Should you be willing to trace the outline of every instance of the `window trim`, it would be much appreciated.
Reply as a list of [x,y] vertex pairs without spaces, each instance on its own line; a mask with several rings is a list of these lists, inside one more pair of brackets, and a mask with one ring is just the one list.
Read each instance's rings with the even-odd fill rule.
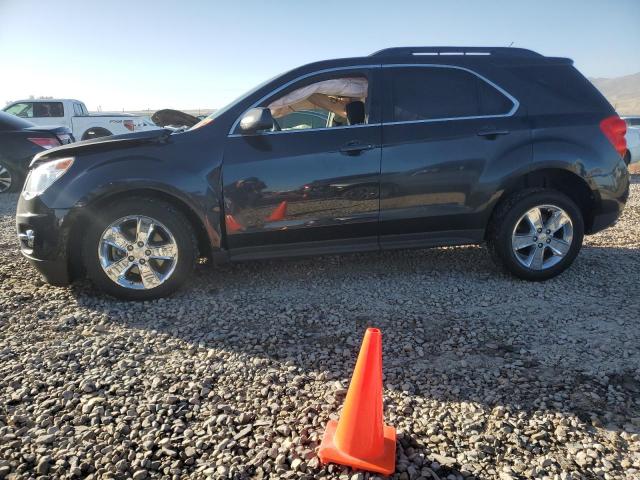
[[431,119],[417,120],[381,122],[367,124],[349,125],[311,129],[260,132],[254,135],[264,135],[279,134],[300,133],[351,128],[418,123],[430,123],[448,121],[511,117],[517,112],[520,106],[519,100],[497,84],[473,70],[468,68],[454,65],[444,64],[405,63],[401,64],[378,64],[356,65],[323,69],[301,75],[281,85],[262,97],[245,110],[233,123],[226,137],[241,137],[246,135],[234,133],[243,115],[249,110],[256,107],[270,97],[285,89],[291,85],[303,79],[322,74],[346,70],[386,68],[405,68],[409,67],[430,68],[445,68],[461,70],[471,73],[497,90],[513,103],[512,109],[504,114],[455,117],[447,117]]
[[381,67],[384,68],[411,68],[415,67],[436,68],[447,68],[465,71],[474,75],[494,88],[512,102],[513,105],[510,111],[504,114],[484,115],[453,117],[443,117],[430,119],[382,122],[382,125],[394,125],[420,123],[430,123],[448,121],[466,120],[511,117],[519,110],[520,102],[514,96],[498,85],[477,72],[468,68],[454,65],[434,64],[388,64]]

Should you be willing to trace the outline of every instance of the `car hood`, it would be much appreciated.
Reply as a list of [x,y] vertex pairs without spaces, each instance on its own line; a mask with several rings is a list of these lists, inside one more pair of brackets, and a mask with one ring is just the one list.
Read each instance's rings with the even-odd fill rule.
[[96,152],[101,152],[120,149],[140,144],[151,143],[163,143],[167,141],[172,132],[167,129],[156,129],[106,137],[81,141],[50,149],[42,152],[36,155],[31,162],[30,167],[47,160]]

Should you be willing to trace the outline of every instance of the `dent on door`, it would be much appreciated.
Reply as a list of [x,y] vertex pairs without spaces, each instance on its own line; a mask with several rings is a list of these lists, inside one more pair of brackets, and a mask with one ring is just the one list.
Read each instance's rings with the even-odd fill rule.
[[[250,246],[262,243],[334,239],[370,234],[374,235],[378,214],[380,149],[374,145],[377,132],[361,128],[355,141],[366,147],[361,150],[353,149],[354,137],[353,129],[316,131],[231,138],[225,154],[224,181],[225,221],[230,247]],[[358,227],[368,223],[372,224],[370,228],[358,231]]]

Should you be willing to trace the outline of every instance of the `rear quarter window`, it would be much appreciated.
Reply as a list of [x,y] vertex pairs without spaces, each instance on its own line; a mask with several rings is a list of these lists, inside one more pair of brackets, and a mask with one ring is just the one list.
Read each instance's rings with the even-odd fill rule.
[[571,65],[525,65],[510,68],[510,72],[517,77],[520,89],[527,100],[527,107],[530,115],[551,114],[590,113],[600,112],[607,113],[614,111],[608,102],[590,81]]

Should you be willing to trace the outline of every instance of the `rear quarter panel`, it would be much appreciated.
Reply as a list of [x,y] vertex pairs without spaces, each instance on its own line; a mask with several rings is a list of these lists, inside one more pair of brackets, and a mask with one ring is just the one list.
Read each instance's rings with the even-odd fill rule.
[[596,213],[608,213],[621,210],[625,204],[629,181],[628,173],[624,162],[600,130],[599,122],[604,118],[602,114],[580,114],[576,115],[553,115],[532,117],[533,158],[532,170],[555,168],[566,170],[576,174],[585,180],[592,192],[595,202]]

